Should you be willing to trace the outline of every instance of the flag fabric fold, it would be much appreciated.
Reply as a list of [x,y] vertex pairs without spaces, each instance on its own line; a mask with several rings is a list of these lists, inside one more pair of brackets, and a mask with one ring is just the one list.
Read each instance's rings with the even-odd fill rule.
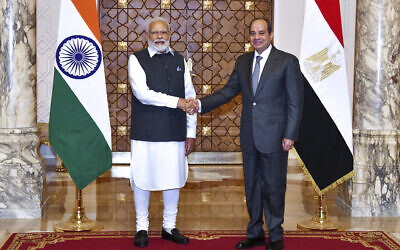
[[352,118],[349,91],[347,79],[339,0],[306,0],[305,14],[299,62],[303,74],[305,78],[303,117],[301,123],[299,140],[295,143],[295,148],[302,162],[304,171],[309,175],[318,194],[322,194],[353,176],[353,152],[352,129]]
[[111,132],[103,62],[98,18],[96,4],[96,0],[61,0],[59,20],[59,28],[54,75],[49,124],[50,143],[60,157],[77,187],[81,190],[106,171],[111,168]]

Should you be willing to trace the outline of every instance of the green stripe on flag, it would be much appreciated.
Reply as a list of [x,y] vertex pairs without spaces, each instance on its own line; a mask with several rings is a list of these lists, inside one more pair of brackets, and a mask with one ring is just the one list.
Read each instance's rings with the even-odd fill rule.
[[111,150],[106,141],[102,133],[89,114],[80,102],[56,68],[55,67],[54,74],[53,89],[51,105],[49,128],[50,142],[53,147],[63,162],[67,170],[78,188],[82,189],[106,171],[112,167]]

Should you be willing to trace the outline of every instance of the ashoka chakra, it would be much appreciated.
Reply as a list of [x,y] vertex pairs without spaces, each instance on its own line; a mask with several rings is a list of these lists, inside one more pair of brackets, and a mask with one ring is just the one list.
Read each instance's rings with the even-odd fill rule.
[[57,64],[60,70],[66,75],[72,78],[77,79],[83,79],[88,77],[92,75],[96,72],[100,65],[101,61],[101,52],[99,47],[94,40],[88,37],[79,35],[75,35],[67,38],[62,41],[58,47],[56,53],[56,58]]

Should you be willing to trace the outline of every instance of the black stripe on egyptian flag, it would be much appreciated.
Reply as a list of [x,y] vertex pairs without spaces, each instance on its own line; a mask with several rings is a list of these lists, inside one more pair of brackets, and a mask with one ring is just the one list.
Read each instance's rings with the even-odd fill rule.
[[327,111],[305,77],[303,77],[304,85],[304,104],[303,113],[298,140],[295,144],[295,149],[320,190],[324,189],[337,181],[353,170],[353,156],[341,134]]

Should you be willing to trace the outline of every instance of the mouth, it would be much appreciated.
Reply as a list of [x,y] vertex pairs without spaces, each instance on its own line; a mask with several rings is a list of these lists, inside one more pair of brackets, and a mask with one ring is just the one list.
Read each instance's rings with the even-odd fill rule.
[[150,38],[148,41],[149,45],[152,45],[156,50],[161,51],[165,51],[165,50],[168,46],[169,45],[169,41],[168,40],[160,39],[156,39],[152,41]]
[[165,41],[161,40],[157,40],[153,42],[157,45],[161,45],[165,44]]

